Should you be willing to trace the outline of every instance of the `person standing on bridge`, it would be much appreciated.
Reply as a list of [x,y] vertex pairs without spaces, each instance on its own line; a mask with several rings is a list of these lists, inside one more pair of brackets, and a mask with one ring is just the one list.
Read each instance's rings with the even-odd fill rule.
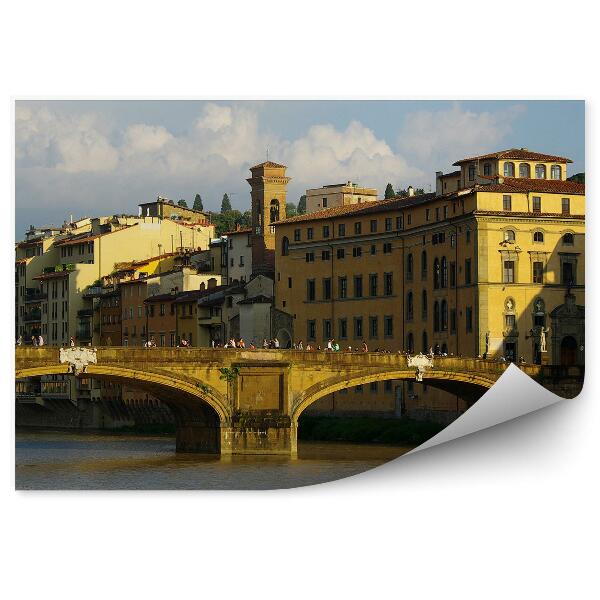
[[33,346],[37,346],[38,344],[37,339],[34,335],[33,337],[32,335],[31,340]]
[[73,336],[71,336],[70,339],[70,347],[74,347],[75,345],[75,340]]
[[368,352],[368,347],[365,341],[363,341],[362,344],[362,352]]
[[44,344],[44,340],[41,334],[38,337],[38,346],[43,346]]
[[275,337],[273,340],[273,345],[274,349],[279,349],[280,347],[280,343],[278,339],[278,338]]
[[22,335],[19,335],[19,336],[16,343],[18,345],[16,346],[21,346],[23,344],[23,340]]

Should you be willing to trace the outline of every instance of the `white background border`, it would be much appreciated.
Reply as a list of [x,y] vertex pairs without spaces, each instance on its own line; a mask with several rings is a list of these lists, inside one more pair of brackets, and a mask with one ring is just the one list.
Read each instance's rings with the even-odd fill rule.
[[[392,10],[386,2],[263,2],[115,2],[89,3],[58,1],[14,3],[2,9],[0,44],[2,63],[2,150],[6,217],[1,220],[4,280],[2,354],[3,378],[1,549],[2,553],[0,588],[6,598],[177,598],[181,597],[306,598],[373,598],[393,596],[412,598],[591,598],[597,591],[599,411],[598,369],[589,368],[583,395],[504,425],[405,458],[355,478],[321,486],[280,492],[66,493],[14,493],[13,399],[13,200],[13,101],[15,97],[147,98],[583,98],[587,100],[587,225],[597,222],[596,191],[590,167],[598,162],[593,143],[598,129],[593,109],[599,105],[597,68],[598,42],[597,22],[585,2],[505,2],[400,3]],[[592,266],[587,272],[587,363],[593,368],[598,336],[597,301],[598,275]],[[600,235],[588,235],[588,266],[597,260]]]

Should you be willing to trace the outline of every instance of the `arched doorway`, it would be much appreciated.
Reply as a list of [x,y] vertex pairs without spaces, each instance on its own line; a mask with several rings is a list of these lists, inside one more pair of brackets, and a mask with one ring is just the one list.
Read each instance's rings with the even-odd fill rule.
[[577,364],[577,343],[574,337],[570,336],[566,336],[561,340],[560,351],[560,364],[563,366],[571,366]]

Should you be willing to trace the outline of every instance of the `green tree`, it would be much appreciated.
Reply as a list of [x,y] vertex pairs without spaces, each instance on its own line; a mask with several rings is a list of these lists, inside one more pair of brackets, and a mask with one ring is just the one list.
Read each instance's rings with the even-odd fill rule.
[[181,207],[188,208],[187,203],[185,199],[180,199],[179,201],[178,199],[177,205]]
[[226,192],[223,196],[221,207],[221,213],[223,214],[227,212],[232,210],[231,202],[227,193]]
[[297,208],[295,204],[291,202],[287,202],[289,203],[286,203],[286,217],[292,217],[297,215]]
[[574,182],[578,183],[581,183],[585,184],[585,172],[581,172],[573,175],[566,180]]
[[297,215],[301,215],[306,213],[306,195],[302,195],[299,200],[297,207]]
[[203,204],[201,196],[197,193],[195,197],[193,205],[193,209],[199,211],[203,211]]
[[385,189],[385,198],[386,200],[394,197],[395,196],[395,192],[393,187],[391,183],[387,183],[387,185]]

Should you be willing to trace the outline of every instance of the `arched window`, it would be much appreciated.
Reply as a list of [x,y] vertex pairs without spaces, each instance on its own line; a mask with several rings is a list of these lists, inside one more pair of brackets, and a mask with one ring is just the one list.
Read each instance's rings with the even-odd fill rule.
[[535,166],[535,173],[536,179],[545,179],[546,177],[546,166],[542,164],[539,164]]
[[413,268],[414,266],[413,261],[413,257],[412,253],[407,254],[406,272],[406,276],[407,280],[412,280],[413,276]]
[[562,170],[560,165],[552,165],[551,168],[551,179],[556,180],[561,180]]
[[421,268],[422,278],[426,278],[427,270],[427,254],[425,250],[423,250],[421,254]]
[[544,241],[544,236],[543,232],[539,231],[535,231],[533,235],[533,240],[534,242],[543,243]]
[[519,168],[519,177],[524,178],[530,178],[530,165],[526,163],[520,163]]
[[446,257],[444,256],[441,261],[441,287],[444,288],[448,287],[448,265]]
[[505,162],[504,165],[504,177],[514,177],[515,175],[515,166],[513,162]]
[[407,350],[410,354],[414,353],[414,337],[411,331],[407,336]]
[[439,332],[440,330],[440,319],[439,306],[439,302],[436,300],[434,303],[433,310],[433,314],[434,322],[433,326],[434,332]]
[[425,319],[427,318],[428,308],[427,290],[423,290],[422,293],[422,305],[421,303],[422,311],[422,318]]
[[442,331],[446,331],[448,328],[448,307],[447,302],[444,298],[441,303],[440,316],[440,327]]
[[504,235],[504,239],[505,241],[514,242],[515,240],[515,232],[512,230],[505,230]]
[[440,285],[440,263],[438,258],[435,258],[433,266],[433,273],[434,289],[439,289]]
[[273,223],[279,221],[279,201],[275,199],[272,199],[270,205],[270,223]]
[[282,256],[286,256],[289,255],[289,239],[285,235],[282,240],[282,244],[281,249]]
[[484,166],[483,172],[484,176],[489,176],[491,175],[492,165],[489,163],[485,163]]
[[574,243],[574,235],[571,233],[565,233],[562,238],[563,244],[568,245],[573,245]]
[[428,336],[426,331],[423,331],[422,338],[422,352],[423,354],[427,354],[429,350],[428,345]]
[[414,312],[414,308],[413,295],[412,291],[409,291],[407,295],[406,308],[406,319],[408,320],[412,320],[413,318]]

